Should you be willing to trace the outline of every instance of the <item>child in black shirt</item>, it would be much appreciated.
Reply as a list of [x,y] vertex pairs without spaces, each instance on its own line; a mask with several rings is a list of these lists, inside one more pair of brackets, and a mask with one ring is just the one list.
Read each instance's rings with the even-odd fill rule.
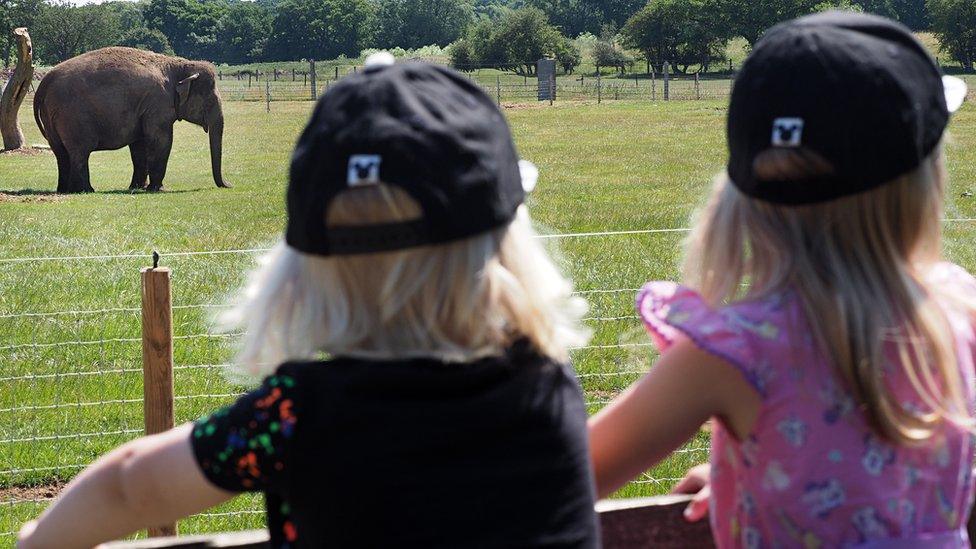
[[530,164],[519,161],[505,119],[481,89],[447,68],[418,63],[392,64],[380,55],[360,74],[343,80],[321,99],[294,152],[289,187],[287,233],[254,276],[242,302],[224,318],[226,325],[247,330],[237,364],[252,375],[273,374],[231,406],[167,433],[134,441],[105,456],[77,477],[40,520],[23,527],[20,544],[24,547],[86,547],[203,510],[245,491],[264,491],[273,547],[596,547],[598,542],[582,395],[568,360],[568,349],[586,341],[578,322],[583,310],[533,234],[523,201],[537,174]]

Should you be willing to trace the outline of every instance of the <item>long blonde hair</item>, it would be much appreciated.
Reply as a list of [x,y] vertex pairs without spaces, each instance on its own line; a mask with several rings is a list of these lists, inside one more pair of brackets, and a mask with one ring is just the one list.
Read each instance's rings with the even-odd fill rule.
[[[224,330],[245,329],[235,368],[253,377],[267,374],[283,361],[312,359],[325,354],[381,359],[429,357],[451,362],[463,362],[501,353],[516,340],[526,338],[537,351],[558,360],[568,360],[569,348],[585,344],[589,336],[580,324],[587,304],[573,295],[570,282],[563,278],[536,236],[524,205],[509,225],[481,235],[451,243],[376,254],[322,257],[300,253],[280,241],[261,261],[262,265],[252,274],[241,302],[218,319]],[[325,217],[330,227],[415,220],[422,214],[417,202],[394,186],[380,185],[346,191],[333,200]]]
[[[797,292],[816,341],[865,410],[874,431],[886,440],[906,444],[927,440],[945,419],[971,429],[974,423],[966,399],[967,392],[957,365],[954,339],[940,304],[954,303],[976,316],[976,303],[959,301],[959,296],[945,296],[941,287],[926,280],[929,269],[940,260],[945,171],[941,148],[915,171],[870,191],[824,203],[799,206],[781,206],[749,198],[736,189],[725,175],[720,177],[686,244],[685,279],[714,305],[744,298],[754,298],[791,288]],[[809,181],[830,173],[832,165],[814,152],[802,149],[774,149],[761,154],[753,166],[759,178],[777,181]],[[902,371],[927,410],[910,409],[897,400],[884,378],[885,356],[893,347]]]

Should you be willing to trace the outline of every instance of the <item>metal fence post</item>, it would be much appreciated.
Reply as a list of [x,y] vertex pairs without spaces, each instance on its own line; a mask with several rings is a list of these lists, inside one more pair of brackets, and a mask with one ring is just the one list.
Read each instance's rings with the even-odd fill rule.
[[[174,427],[173,356],[172,310],[170,282],[170,269],[157,267],[158,257],[154,252],[154,267],[141,269],[142,295],[142,336],[144,387],[144,422],[146,435],[158,434]],[[148,533],[150,537],[175,535],[177,531],[176,523],[149,528]]]
[[664,64],[664,91],[663,93],[665,102],[670,100],[670,64],[666,61]]
[[266,80],[266,109],[268,113],[270,113],[271,95],[271,89],[270,82]]
[[701,94],[700,81],[699,76],[699,72],[695,72],[695,84],[696,100],[700,100],[702,99]]
[[311,100],[316,102],[317,96],[316,74],[315,65],[315,60],[311,58],[309,72],[310,70],[310,76],[309,76],[311,84],[310,88]]
[[555,81],[555,77],[554,73],[550,74],[549,81],[549,102],[550,106],[553,105],[554,100],[556,91]]
[[652,101],[656,101],[656,71],[652,67],[650,71],[651,79],[651,95]]
[[500,76],[496,76],[496,102],[499,107],[501,106],[501,95],[500,80]]
[[598,67],[597,78],[597,92],[598,103],[599,105],[602,101],[602,91],[601,72],[600,74],[599,69]]

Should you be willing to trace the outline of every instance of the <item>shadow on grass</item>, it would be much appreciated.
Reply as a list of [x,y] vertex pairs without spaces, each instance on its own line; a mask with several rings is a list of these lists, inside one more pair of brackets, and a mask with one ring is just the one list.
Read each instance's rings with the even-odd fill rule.
[[129,189],[121,189],[102,191],[96,191],[96,195],[112,194],[115,195],[144,195],[149,196],[156,195],[179,194],[200,192],[206,190],[202,188],[186,189],[176,190],[164,189],[160,191],[148,191],[144,189],[131,190]]
[[192,189],[171,190],[165,189],[161,191],[152,192],[144,190],[137,190],[121,189],[101,191],[97,191],[94,193],[73,193],[59,194],[54,191],[48,190],[29,189],[0,189],[0,195],[5,195],[9,197],[51,196],[61,196],[65,197],[90,194],[99,195],[111,194],[116,195],[128,194],[135,195],[179,194],[187,193],[200,192],[206,190],[202,188]]

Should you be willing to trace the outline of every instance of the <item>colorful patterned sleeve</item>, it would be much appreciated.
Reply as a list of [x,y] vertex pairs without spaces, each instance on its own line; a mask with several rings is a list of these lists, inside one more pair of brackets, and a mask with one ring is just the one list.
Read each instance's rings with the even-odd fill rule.
[[736,319],[731,310],[717,310],[710,307],[700,295],[690,288],[670,282],[649,282],[639,293],[637,299],[637,310],[656,347],[662,352],[666,351],[682,336],[688,338],[698,347],[722,359],[741,373],[749,384],[764,398],[768,395],[768,386],[772,373],[767,364],[756,356],[745,333],[751,333],[764,338],[777,338],[779,329],[773,324],[764,322],[753,326],[742,319]]
[[277,487],[288,469],[288,451],[297,423],[297,380],[287,367],[281,367],[276,374],[266,378],[260,387],[241,396],[234,404],[196,420],[191,436],[191,444],[197,461],[207,479],[220,488],[234,492],[263,491]]

